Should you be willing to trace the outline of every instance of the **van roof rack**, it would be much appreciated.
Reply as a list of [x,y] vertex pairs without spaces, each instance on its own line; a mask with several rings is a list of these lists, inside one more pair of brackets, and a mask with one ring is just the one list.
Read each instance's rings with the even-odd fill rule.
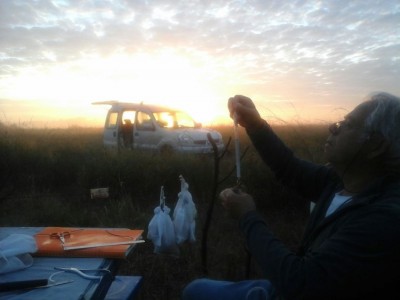
[[142,100],[140,103],[128,102],[122,102],[115,100],[108,100],[104,101],[96,101],[91,103],[94,105],[111,105],[115,108],[139,109],[142,105],[144,109],[149,110],[154,112],[166,110],[181,111],[181,110],[175,108],[162,106],[161,105],[151,104],[144,104]]

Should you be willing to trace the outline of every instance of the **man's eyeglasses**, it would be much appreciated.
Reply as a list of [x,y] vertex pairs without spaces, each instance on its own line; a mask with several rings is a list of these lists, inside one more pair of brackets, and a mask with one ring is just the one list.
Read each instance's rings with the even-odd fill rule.
[[342,121],[334,123],[329,126],[329,130],[332,135],[337,135],[344,129],[348,130],[356,128],[362,128],[362,125],[355,125],[353,121],[347,119]]
[[339,134],[345,122],[346,121],[339,121],[341,122],[336,122],[330,125],[329,127],[329,131],[332,135],[336,135]]

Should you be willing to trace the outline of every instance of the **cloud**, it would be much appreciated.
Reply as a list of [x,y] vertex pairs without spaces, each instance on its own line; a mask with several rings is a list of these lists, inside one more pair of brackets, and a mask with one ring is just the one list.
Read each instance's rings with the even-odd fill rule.
[[[333,101],[337,99],[349,100],[354,97],[359,99],[373,88],[400,94],[399,82],[400,52],[400,3],[394,0],[382,1],[365,0],[351,1],[344,0],[328,1],[264,1],[260,0],[204,1],[153,1],[149,0],[127,1],[117,0],[111,1],[19,0],[15,1],[0,1],[0,80],[9,80],[32,69],[45,71],[60,63],[79,69],[79,62],[84,60],[121,54],[131,56],[172,50],[188,57],[201,69],[209,71],[209,80],[226,84],[227,90],[239,87],[256,95],[274,95],[291,100],[320,99],[315,101]],[[0,83],[0,98],[3,91]]]

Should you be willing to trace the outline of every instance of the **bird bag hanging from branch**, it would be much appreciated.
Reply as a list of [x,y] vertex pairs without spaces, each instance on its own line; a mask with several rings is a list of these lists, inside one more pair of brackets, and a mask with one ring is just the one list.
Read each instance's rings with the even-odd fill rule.
[[171,210],[165,204],[164,189],[162,185],[160,193],[160,205],[154,209],[154,215],[150,222],[148,226],[148,231],[147,238],[151,239],[154,245],[154,252],[160,254],[164,254],[179,255],[179,249],[176,243],[176,238],[174,229],[174,225],[169,214]]
[[195,220],[197,213],[197,211],[190,192],[189,191],[189,184],[185,180],[181,174],[179,178],[181,182],[181,190],[178,194],[178,200],[174,210],[173,217],[173,221],[175,230],[176,240],[177,244],[181,244],[185,242],[185,241],[194,242],[196,241],[195,234]]

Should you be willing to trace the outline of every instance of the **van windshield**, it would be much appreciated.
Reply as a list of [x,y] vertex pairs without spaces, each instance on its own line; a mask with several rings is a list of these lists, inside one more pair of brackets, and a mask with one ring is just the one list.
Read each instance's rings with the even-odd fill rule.
[[156,112],[155,111],[154,116],[156,120],[161,127],[168,128],[194,128],[196,127],[196,123],[187,113],[179,111],[162,111],[160,112]]

